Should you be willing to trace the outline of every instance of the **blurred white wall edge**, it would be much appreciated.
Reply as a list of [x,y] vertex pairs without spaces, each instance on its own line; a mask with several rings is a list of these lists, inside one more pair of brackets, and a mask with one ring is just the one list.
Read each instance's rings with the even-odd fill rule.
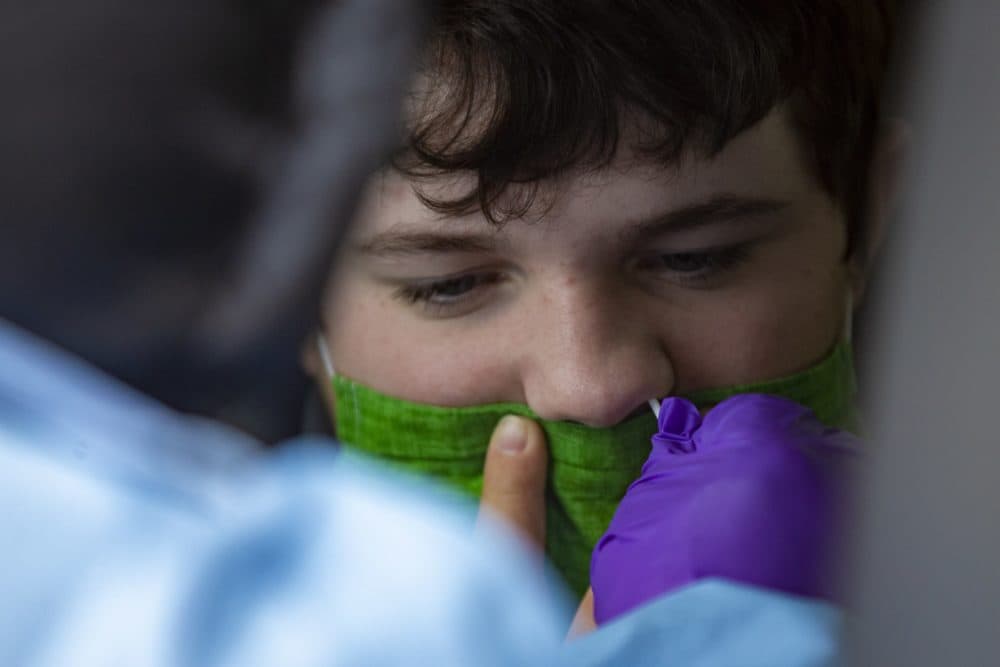
[[906,104],[913,121],[912,145],[903,184],[902,209],[889,234],[885,269],[873,293],[867,359],[870,458],[857,495],[856,539],[852,562],[846,648],[848,665],[996,665],[1000,644],[1000,410],[996,397],[1000,376],[1000,44],[1000,3],[977,0],[950,0],[946,3],[927,3],[928,14],[919,21],[922,37],[910,66]]

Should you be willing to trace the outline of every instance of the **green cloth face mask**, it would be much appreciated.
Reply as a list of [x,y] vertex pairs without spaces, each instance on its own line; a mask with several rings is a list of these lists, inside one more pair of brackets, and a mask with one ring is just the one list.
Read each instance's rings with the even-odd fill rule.
[[[582,595],[588,585],[591,553],[631,482],[637,478],[651,448],[650,437],[656,432],[657,422],[651,410],[610,428],[592,428],[574,422],[539,420],[526,405],[507,403],[457,408],[448,408],[415,403],[387,396],[331,372],[336,405],[335,420],[337,436],[345,445],[418,473],[426,474],[477,498],[482,491],[484,456],[494,427],[503,416],[513,414],[535,419],[546,433],[550,459],[548,474],[546,554],[574,593]],[[838,344],[824,360],[806,371],[772,381],[697,392],[685,396],[700,407],[708,407],[738,393],[763,393],[780,395],[809,407],[828,425],[851,429],[855,428],[855,380],[850,342],[845,341]],[[321,343],[321,351],[326,358],[325,344]]]

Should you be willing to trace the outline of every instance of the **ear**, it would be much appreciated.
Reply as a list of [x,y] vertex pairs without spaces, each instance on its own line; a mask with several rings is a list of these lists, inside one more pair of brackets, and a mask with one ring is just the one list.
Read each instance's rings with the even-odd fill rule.
[[895,200],[904,159],[908,150],[910,135],[909,125],[901,119],[893,119],[884,123],[873,154],[870,170],[867,207],[865,222],[865,243],[853,253],[849,260],[850,279],[854,305],[860,304],[864,296],[872,266],[882,247],[889,221],[895,212]]
[[312,331],[301,344],[299,357],[301,367],[306,374],[317,381],[321,380],[322,366],[317,347],[316,342],[318,334]]

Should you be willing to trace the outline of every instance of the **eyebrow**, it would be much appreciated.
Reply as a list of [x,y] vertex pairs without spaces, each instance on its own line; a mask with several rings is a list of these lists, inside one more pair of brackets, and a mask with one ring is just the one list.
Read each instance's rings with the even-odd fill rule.
[[432,253],[480,253],[494,251],[497,245],[495,234],[474,233],[466,234],[422,232],[403,232],[390,230],[376,235],[356,247],[363,254],[379,256],[387,256]]
[[789,202],[777,199],[750,197],[727,194],[713,196],[705,200],[688,205],[631,225],[622,231],[622,235],[630,240],[641,241],[659,236],[671,232],[683,231],[708,225],[743,221],[776,213],[788,207]]

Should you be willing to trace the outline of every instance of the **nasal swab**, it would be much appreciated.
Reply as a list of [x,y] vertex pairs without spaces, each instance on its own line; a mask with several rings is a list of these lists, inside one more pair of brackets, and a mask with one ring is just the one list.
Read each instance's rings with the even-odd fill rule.
[[654,414],[657,419],[659,418],[660,409],[661,405],[659,401],[654,398],[648,399],[648,403]]

